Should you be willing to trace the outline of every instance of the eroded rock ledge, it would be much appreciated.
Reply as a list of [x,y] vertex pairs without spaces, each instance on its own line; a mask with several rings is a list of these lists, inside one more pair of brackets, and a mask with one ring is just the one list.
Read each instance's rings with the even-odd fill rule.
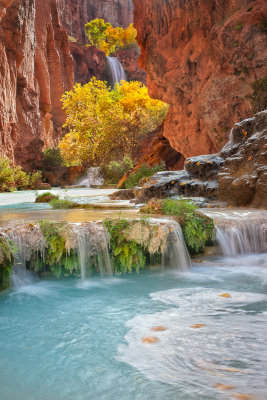
[[252,118],[247,119],[235,124],[231,131],[230,140],[219,154],[204,155],[188,158],[185,162],[185,169],[180,171],[165,171],[156,173],[139,193],[136,202],[142,203],[154,198],[160,198],[171,197],[179,195],[186,196],[199,196],[214,200],[218,199],[234,206],[247,206],[267,208],[267,110],[258,113]]

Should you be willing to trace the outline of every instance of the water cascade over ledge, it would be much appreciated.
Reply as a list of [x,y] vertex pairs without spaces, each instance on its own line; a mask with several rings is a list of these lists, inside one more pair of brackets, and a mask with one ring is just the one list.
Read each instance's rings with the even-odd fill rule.
[[108,64],[111,76],[111,85],[113,89],[116,83],[120,83],[122,81],[128,81],[125,71],[122,65],[118,59],[119,58],[113,57],[107,57]]
[[256,253],[267,253],[267,212],[263,210],[243,210],[237,211],[233,210],[213,210],[211,211],[205,211],[205,214],[214,219],[216,230],[216,240],[220,247],[222,254],[229,257],[240,255]]
[[[11,223],[7,226],[1,228],[1,232],[16,245],[17,249],[11,282],[12,286],[17,287],[31,284],[37,275],[51,273],[57,276],[72,275],[80,276],[82,280],[89,279],[91,275],[98,274],[102,277],[111,277],[115,268],[112,261],[120,250],[116,249],[114,253],[109,244],[109,235],[102,223],[91,222],[87,223],[59,223],[46,221],[32,222],[23,221]],[[161,269],[168,268],[174,270],[187,270],[191,265],[189,254],[185,245],[181,228],[178,222],[167,219],[150,219],[145,221],[136,219],[129,221],[129,228],[121,233],[126,244],[133,241],[140,246],[149,266],[153,259],[156,267],[160,262],[159,257],[161,257]]]

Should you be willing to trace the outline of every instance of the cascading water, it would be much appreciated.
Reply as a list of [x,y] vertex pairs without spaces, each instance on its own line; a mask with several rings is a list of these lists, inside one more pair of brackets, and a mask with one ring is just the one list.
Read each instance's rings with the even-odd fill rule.
[[245,223],[244,222],[237,225],[238,226],[224,228],[216,227],[216,239],[221,249],[224,256],[234,256],[239,254],[258,253],[262,253],[267,252],[267,224]]
[[90,265],[88,266],[88,264],[90,259],[89,254],[90,256],[90,243],[89,236],[87,232],[81,232],[83,233],[78,233],[78,250],[79,258],[81,273],[82,280],[86,280],[86,273],[87,265],[90,270]]
[[15,262],[12,269],[11,282],[11,287],[17,288],[28,285],[32,284],[36,280],[34,276],[26,269],[26,263],[28,259],[28,247],[27,238],[24,233],[18,232],[13,232],[11,231],[7,237],[16,245],[17,249],[15,256]]
[[90,187],[91,185],[95,186],[99,186],[103,184],[104,183],[104,179],[101,174],[100,169],[99,167],[91,167],[87,170],[87,174],[86,177],[82,178],[78,183],[79,186],[83,186]]
[[107,237],[106,236],[104,232],[101,232],[100,239],[101,237],[101,239],[98,244],[98,260],[100,275],[102,277],[111,277],[112,275],[112,268],[109,254]]
[[162,253],[162,269],[169,268],[175,270],[187,270],[191,265],[191,260],[187,249],[184,240],[182,230],[179,223],[176,221],[168,219],[150,219],[150,222],[155,224],[164,223],[169,229],[169,233],[167,241],[166,246]]
[[107,57],[108,64],[111,76],[111,82],[113,89],[115,85],[115,84],[120,82],[123,81],[128,81],[126,74],[122,66],[122,65],[118,59],[119,58],[113,57]]
[[206,215],[213,219],[216,227],[216,240],[220,247],[223,255],[229,257],[240,255],[256,253],[263,253],[267,252],[267,213],[263,210],[241,210],[216,209],[212,210],[200,210]]
[[170,233],[168,241],[168,246],[166,251],[162,255],[162,266],[164,267],[168,266],[173,269],[183,270],[187,270],[191,266],[191,262],[189,254],[184,241],[182,230],[179,223],[173,220],[165,220],[166,224],[170,227]]

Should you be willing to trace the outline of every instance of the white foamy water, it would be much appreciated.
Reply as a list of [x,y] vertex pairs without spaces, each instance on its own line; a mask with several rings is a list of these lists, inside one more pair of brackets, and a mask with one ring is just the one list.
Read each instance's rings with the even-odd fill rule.
[[[233,389],[229,389],[229,396],[238,393],[253,393],[257,399],[263,399],[266,392],[266,386],[264,381],[267,371],[266,363],[267,353],[266,333],[267,313],[263,305],[267,299],[266,294],[247,292],[227,291],[211,288],[193,288],[175,289],[153,293],[150,295],[153,300],[168,307],[164,310],[153,314],[139,315],[127,322],[128,332],[125,337],[126,344],[118,345],[118,359],[134,367],[144,374],[149,379],[162,382],[188,391],[188,395],[193,397],[204,390],[207,398],[226,399],[233,397],[224,397],[217,385],[231,385]],[[151,344],[142,342],[145,337],[157,337],[157,342]],[[154,332],[151,328],[157,326],[163,327],[165,330]],[[225,295],[230,297],[221,297]]]

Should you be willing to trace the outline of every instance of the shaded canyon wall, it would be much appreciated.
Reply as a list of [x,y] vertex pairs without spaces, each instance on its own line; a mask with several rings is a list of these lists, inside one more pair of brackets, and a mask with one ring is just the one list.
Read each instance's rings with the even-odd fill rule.
[[170,108],[164,127],[164,136],[169,140],[172,147],[186,158],[195,155],[211,153],[219,150],[228,139],[231,126],[242,119],[253,115],[253,106],[250,97],[254,93],[251,84],[267,76],[267,48],[266,44],[267,22],[267,4],[265,0],[246,1],[240,0],[133,0],[135,25],[138,31],[138,40],[141,50],[140,64],[148,73],[148,86],[151,97],[160,99],[170,104]]
[[65,115],[61,108],[60,98],[65,90],[69,90],[73,85],[73,65],[68,45],[67,32],[62,28],[59,17],[57,0],[23,0],[0,3],[0,14],[2,18],[0,26],[0,49],[1,53],[0,64],[0,154],[8,157],[28,170],[33,169],[37,166],[40,159],[42,146],[51,146],[56,144],[61,134],[62,126],[65,120]]

